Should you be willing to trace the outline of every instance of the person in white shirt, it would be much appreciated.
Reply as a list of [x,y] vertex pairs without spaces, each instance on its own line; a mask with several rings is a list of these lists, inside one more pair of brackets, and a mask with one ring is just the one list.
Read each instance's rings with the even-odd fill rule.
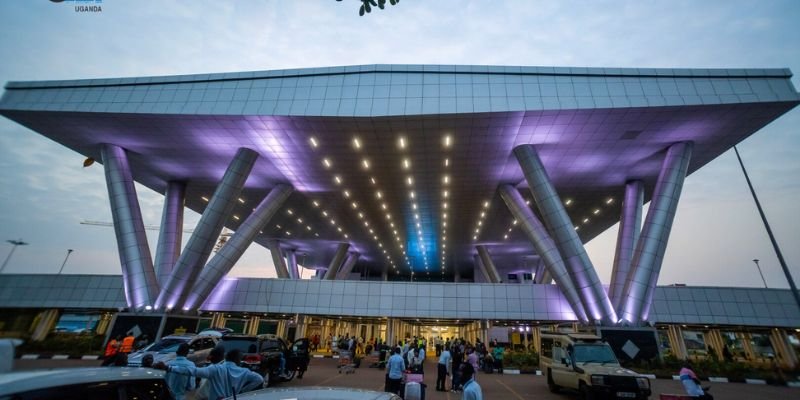
[[253,390],[264,386],[264,378],[257,373],[238,366],[241,361],[241,353],[238,349],[233,349],[226,354],[226,361],[221,364],[214,364],[200,368],[193,366],[184,366],[172,365],[168,366],[162,363],[157,364],[155,368],[165,370],[170,373],[173,373],[208,379],[209,399],[217,399],[230,397],[237,394]]
[[448,349],[444,348],[441,352],[439,358],[437,366],[437,372],[436,391],[446,391],[446,378],[450,373],[448,370],[448,366],[450,365],[451,355]]

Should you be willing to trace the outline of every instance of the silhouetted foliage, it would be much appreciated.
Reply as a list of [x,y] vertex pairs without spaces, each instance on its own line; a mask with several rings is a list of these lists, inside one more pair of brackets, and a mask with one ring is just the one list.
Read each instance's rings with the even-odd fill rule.
[[[377,7],[382,10],[384,9],[387,2],[387,0],[360,0],[361,4],[362,3],[359,9],[359,15],[363,17],[366,13],[370,13],[372,11],[372,7]],[[388,0],[389,4],[394,5],[398,4],[400,0]],[[341,2],[343,0],[336,0],[337,2]]]

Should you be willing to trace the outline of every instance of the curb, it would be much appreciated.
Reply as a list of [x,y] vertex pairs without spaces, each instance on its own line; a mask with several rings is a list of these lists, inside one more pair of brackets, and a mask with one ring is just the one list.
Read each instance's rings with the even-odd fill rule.
[[95,355],[83,355],[79,356],[75,355],[55,354],[24,354],[16,359],[29,360],[90,360],[99,360],[101,356]]

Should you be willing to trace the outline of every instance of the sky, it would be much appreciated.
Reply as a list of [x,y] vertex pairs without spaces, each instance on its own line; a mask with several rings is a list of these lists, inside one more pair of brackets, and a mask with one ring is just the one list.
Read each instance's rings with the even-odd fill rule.
[[[255,1],[139,1],[103,0],[98,13],[78,13],[69,1],[0,1],[0,81],[93,78],[207,73],[366,64],[451,64],[615,67],[736,68],[786,67],[800,73],[800,1],[587,1],[467,1],[461,0],[405,1],[359,18],[359,0]],[[119,260],[112,228],[79,224],[83,220],[112,221],[102,166],[82,168],[82,156],[6,119],[0,120],[0,257],[5,260],[13,246],[5,241],[22,239],[30,245],[17,247],[3,273],[56,273],[72,248],[63,273],[120,274]],[[753,259],[759,259],[768,287],[788,287],[732,149],[686,179],[658,284],[762,287]],[[800,280],[800,110],[794,109],[740,144],[739,149],[792,274]],[[616,236],[616,225],[585,245],[604,283],[610,280]],[[275,277],[268,250],[253,245],[231,272],[231,276]],[[145,225],[159,225],[163,196],[137,185]],[[187,209],[185,228],[191,229],[200,217]],[[153,253],[158,231],[148,231],[148,239]]]

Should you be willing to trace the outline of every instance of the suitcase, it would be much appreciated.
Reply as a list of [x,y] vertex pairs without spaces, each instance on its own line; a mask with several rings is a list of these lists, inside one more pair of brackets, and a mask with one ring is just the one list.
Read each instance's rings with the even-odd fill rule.
[[426,386],[424,383],[416,382],[409,382],[404,385],[403,392],[400,396],[405,400],[425,400],[425,390]]

